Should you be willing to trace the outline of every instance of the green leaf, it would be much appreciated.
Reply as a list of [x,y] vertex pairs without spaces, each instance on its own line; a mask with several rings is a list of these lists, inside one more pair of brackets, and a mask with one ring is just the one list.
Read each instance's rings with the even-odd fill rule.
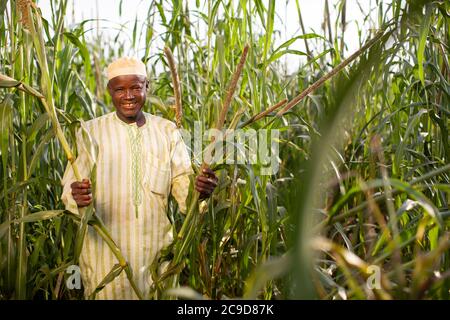
[[[306,34],[294,37],[288,40],[276,48],[273,53],[275,53],[283,48],[290,46],[293,43],[297,40],[300,39],[308,39],[319,38],[325,40],[323,37],[315,33],[308,33],[310,34]],[[331,49],[327,50],[328,51]]]
[[0,104],[0,149],[1,153],[2,163],[3,172],[7,172],[8,153],[10,132],[12,128],[13,101],[13,95],[7,94],[3,100]]
[[6,88],[15,87],[19,85],[20,83],[21,82],[14,79],[0,73],[0,87],[2,88]]
[[48,145],[49,141],[55,136],[55,134],[54,130],[49,130],[44,136],[41,140],[37,148],[33,151],[33,155],[31,159],[28,171],[28,175],[32,175],[34,171],[36,166],[39,162],[41,159],[42,154],[45,149]]
[[281,57],[286,54],[293,54],[302,56],[306,56],[308,55],[304,52],[296,50],[291,49],[287,49],[285,50],[279,51],[271,55],[267,62],[265,63],[268,65]]
[[440,231],[438,226],[434,226],[436,227],[431,228],[428,233],[428,236],[430,244],[430,251],[433,250],[434,250],[438,247],[439,237],[439,231]]
[[80,40],[76,35],[70,32],[64,32],[63,35],[73,44],[78,48],[83,61],[86,74],[90,74],[91,72],[91,64],[90,59],[89,52],[85,44],[82,42]]
[[427,38],[431,23],[431,15],[432,9],[431,5],[427,5],[426,7],[426,11],[424,19],[423,18],[420,32],[419,45],[417,53],[419,78],[422,83],[423,86],[425,86],[424,67],[423,69],[424,61],[424,53],[425,51]]
[[416,129],[420,121],[421,116],[429,111],[425,109],[421,109],[411,118],[409,122],[403,138],[398,146],[396,152],[395,151],[394,167],[394,171],[393,169],[394,174],[399,174],[401,162],[404,158],[405,149],[408,142],[409,136],[416,131]]
[[44,113],[39,116],[27,130],[27,142],[34,142],[35,139],[37,134],[50,118],[48,114]]
[[92,294],[91,293],[90,299],[95,299],[96,294],[102,290],[105,286],[111,282],[117,277],[118,277],[123,270],[123,267],[119,264],[115,264],[108,274],[105,277],[96,288]]
[[263,264],[256,269],[246,283],[246,287],[244,295],[244,299],[256,299],[259,292],[269,280],[275,279],[287,273],[291,266],[293,262],[292,256],[288,252],[287,254],[269,261]]
[[7,221],[1,224],[0,227],[0,239],[4,236],[8,230],[10,224],[14,223],[31,222],[41,221],[50,219],[58,216],[62,214],[65,210],[49,210],[47,211],[42,211],[27,215],[24,217],[19,219],[15,219],[11,221]]
[[267,14],[267,18],[265,26],[266,27],[265,42],[264,44],[263,59],[266,60],[268,51],[270,47],[272,38],[273,36],[273,29],[275,13],[275,0],[270,0],[269,3],[269,8]]
[[138,16],[136,15],[133,28],[132,35],[132,47],[136,49],[137,30]]

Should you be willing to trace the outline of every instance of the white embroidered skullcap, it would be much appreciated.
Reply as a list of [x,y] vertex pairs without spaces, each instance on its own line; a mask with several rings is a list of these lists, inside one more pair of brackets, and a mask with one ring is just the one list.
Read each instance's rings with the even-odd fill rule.
[[140,60],[133,57],[124,57],[116,60],[111,63],[107,68],[107,75],[108,81],[115,77],[122,75],[141,75],[145,77],[147,76],[145,64]]

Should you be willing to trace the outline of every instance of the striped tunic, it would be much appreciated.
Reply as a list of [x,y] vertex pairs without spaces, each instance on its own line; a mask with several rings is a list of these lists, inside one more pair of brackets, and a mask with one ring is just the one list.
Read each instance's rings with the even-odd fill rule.
[[[136,123],[128,124],[119,119],[114,112],[89,121],[85,123],[86,128],[98,146],[95,195],[94,204],[97,214],[102,220],[127,261],[132,268],[135,281],[142,292],[146,295],[152,282],[149,268],[157,252],[173,240],[171,223],[167,216],[168,196],[170,191],[177,201],[182,212],[186,210],[186,198],[189,187],[189,175],[193,172],[187,150],[179,132],[173,123],[162,118],[145,113],[146,123],[138,128]],[[86,296],[90,295],[118,261],[107,245],[96,233],[93,229],[89,228],[80,258],[80,267]],[[137,298],[127,279],[125,270],[117,278],[96,295],[98,299],[133,299]],[[63,189],[62,200],[69,211],[78,213],[78,208],[72,196],[70,184],[76,180],[69,163],[62,179]],[[89,177],[93,164],[86,151],[80,132],[77,132],[78,157],[76,163],[83,178]]]

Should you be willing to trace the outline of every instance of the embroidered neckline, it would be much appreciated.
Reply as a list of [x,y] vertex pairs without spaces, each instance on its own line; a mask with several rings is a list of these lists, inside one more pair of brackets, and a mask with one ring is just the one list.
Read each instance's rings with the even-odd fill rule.
[[133,126],[128,124],[127,129],[130,143],[131,147],[132,163],[131,171],[132,173],[132,190],[133,203],[135,207],[136,218],[138,218],[138,208],[142,202],[141,184],[142,174],[142,132],[141,127]]

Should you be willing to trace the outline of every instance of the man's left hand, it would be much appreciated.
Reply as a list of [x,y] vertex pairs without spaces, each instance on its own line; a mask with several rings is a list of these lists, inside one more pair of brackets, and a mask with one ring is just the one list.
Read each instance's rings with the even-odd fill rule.
[[202,199],[209,198],[218,184],[218,179],[213,170],[208,167],[207,167],[203,169],[201,174],[196,177],[195,186],[196,190],[200,193],[200,199]]

